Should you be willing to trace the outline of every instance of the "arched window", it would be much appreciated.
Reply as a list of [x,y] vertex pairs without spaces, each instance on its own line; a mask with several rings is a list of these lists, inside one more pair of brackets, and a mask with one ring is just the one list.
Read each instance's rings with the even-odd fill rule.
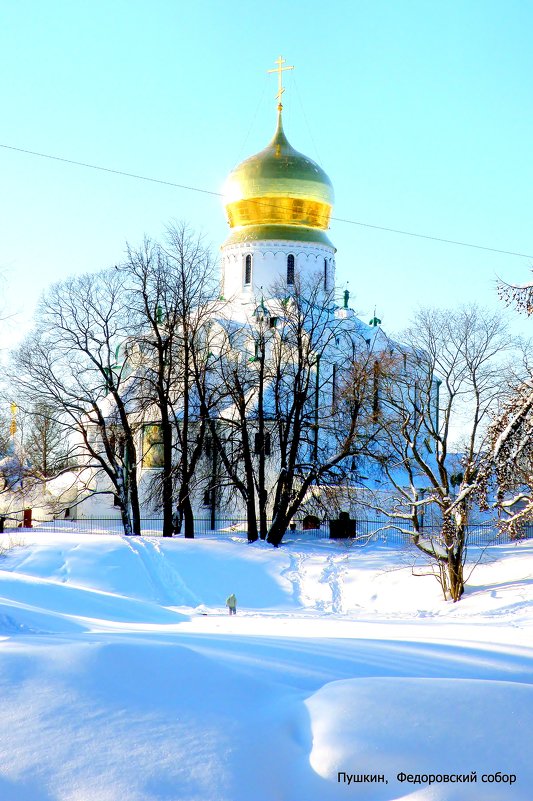
[[287,257],[287,285],[294,285],[295,275],[295,260],[293,254],[289,254]]
[[164,466],[163,443],[161,425],[156,423],[151,423],[143,426],[142,435],[142,467],[151,469],[154,468],[161,468]]
[[327,258],[324,258],[324,290],[327,290],[328,286],[328,262]]
[[250,285],[252,276],[252,257],[249,253],[245,258],[245,266],[244,285]]

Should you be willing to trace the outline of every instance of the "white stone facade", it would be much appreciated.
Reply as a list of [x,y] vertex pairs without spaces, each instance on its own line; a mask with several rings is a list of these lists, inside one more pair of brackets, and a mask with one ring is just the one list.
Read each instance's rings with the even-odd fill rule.
[[[327,245],[300,241],[276,240],[260,240],[258,241],[224,245],[221,249],[221,293],[226,301],[236,305],[236,312],[240,305],[252,303],[264,293],[265,298],[279,293],[271,291],[287,287],[288,293],[296,278],[319,276],[323,279],[325,292],[331,292],[335,286],[335,247]],[[289,256],[294,258],[294,276],[291,284]]]

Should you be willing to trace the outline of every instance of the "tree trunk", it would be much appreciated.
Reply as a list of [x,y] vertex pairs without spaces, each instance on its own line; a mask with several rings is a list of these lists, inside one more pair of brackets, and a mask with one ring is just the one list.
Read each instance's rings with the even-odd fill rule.
[[460,599],[464,592],[465,587],[464,582],[464,569],[461,554],[450,554],[447,565],[448,574],[449,590],[450,596],[453,601],[456,602]]
[[184,534],[185,538],[194,538],[195,534],[194,523],[194,516],[190,500],[188,495],[185,500],[183,512],[184,516]]
[[257,541],[259,537],[258,532],[257,520],[255,504],[255,499],[253,493],[248,493],[246,504],[247,518],[247,535],[249,543]]
[[135,533],[133,529],[129,506],[128,499],[128,487],[125,479],[124,478],[124,470],[122,476],[118,472],[117,479],[117,491],[116,495],[119,505],[124,534],[126,536],[131,536]]
[[215,530],[216,524],[217,496],[217,480],[218,462],[217,455],[218,453],[216,444],[213,440],[212,445],[212,461],[211,468],[210,491],[210,527],[212,531]]
[[246,504],[247,522],[248,542],[255,542],[258,538],[257,513],[256,508],[253,457],[249,431],[247,426],[246,417],[246,410],[243,404],[240,409],[243,456],[246,491]]
[[194,516],[190,499],[189,488],[187,484],[181,483],[178,500],[178,505],[184,525],[184,538],[194,538]]
[[166,406],[160,399],[160,408],[162,415],[161,429],[163,444],[163,465],[162,488],[163,534],[164,537],[172,537],[174,528],[173,523],[173,492],[172,459],[173,452],[172,447],[172,428],[168,418]]
[[259,526],[260,539],[265,540],[267,535],[267,502],[268,494],[266,488],[266,438],[264,412],[264,384],[265,362],[265,343],[263,334],[260,340],[260,360],[259,379],[257,412],[258,410],[258,442],[259,446],[258,461],[258,488]]
[[140,536],[141,532],[141,524],[140,509],[136,476],[135,472],[130,470],[130,464],[135,464],[134,459],[134,451],[130,443],[127,440],[124,447],[124,463],[122,467],[116,467],[116,484],[118,500],[120,507],[125,536],[136,535]]
[[260,539],[265,540],[268,532],[267,517],[267,500],[268,496],[264,485],[259,491],[258,495],[259,497],[260,528]]
[[130,448],[127,469],[128,474],[129,496],[131,509],[132,531],[134,535],[141,535],[141,521],[139,497],[138,490],[135,460],[131,457],[135,455]]
[[275,515],[275,517],[268,533],[267,542],[275,547],[279,546],[286,531],[287,523],[285,515]]
[[128,510],[121,506],[121,518],[125,537],[126,536],[132,536],[134,533],[132,529],[132,525]]

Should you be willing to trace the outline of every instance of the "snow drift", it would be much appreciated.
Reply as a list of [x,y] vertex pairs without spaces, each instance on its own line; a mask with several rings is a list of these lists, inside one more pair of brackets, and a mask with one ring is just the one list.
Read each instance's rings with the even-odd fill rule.
[[[0,564],[0,679],[2,706],[0,729],[0,798],[4,801],[258,801],[333,801],[352,797],[365,801],[525,801],[531,797],[533,771],[524,742],[533,729],[531,618],[533,547],[528,543],[492,548],[474,574],[465,599],[453,606],[442,601],[434,579],[412,577],[411,557],[404,551],[378,543],[361,550],[330,541],[294,540],[279,550],[225,536],[195,540],[46,534],[36,531],[27,534]],[[398,782],[397,775],[466,774],[477,771],[476,783]],[[388,782],[346,784],[341,775],[383,775]],[[224,610],[224,598],[234,590],[239,600],[238,616],[230,618]],[[516,775],[514,784],[482,781],[483,774]]]

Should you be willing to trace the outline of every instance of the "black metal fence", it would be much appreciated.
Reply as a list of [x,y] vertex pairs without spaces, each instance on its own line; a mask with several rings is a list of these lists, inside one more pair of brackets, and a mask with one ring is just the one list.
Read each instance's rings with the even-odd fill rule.
[[[44,520],[32,519],[32,529],[37,533],[50,533],[123,534],[123,529],[120,517],[111,518],[89,518],[76,520],[68,519]],[[397,545],[408,544],[410,537],[409,525],[404,520],[380,517],[371,517],[367,515],[355,518],[355,537],[360,540],[375,540]],[[194,536],[199,536],[223,534],[246,538],[247,534],[246,520],[236,518],[218,519],[214,530],[210,518],[195,518]],[[491,522],[480,522],[467,525],[467,536],[469,545],[480,546],[508,542],[512,539],[508,534],[499,532],[498,526]],[[305,536],[318,539],[330,538],[330,530],[329,521],[316,521],[318,527],[309,527],[308,519],[294,522],[285,536],[285,540],[295,537]],[[162,519],[158,517],[141,519],[142,533],[147,536],[162,536]],[[10,533],[24,528],[23,521],[8,517],[5,521],[4,530]],[[424,538],[438,540],[440,536],[439,526],[426,526],[423,531]],[[533,524],[524,525],[520,538],[526,539],[533,538]]]

